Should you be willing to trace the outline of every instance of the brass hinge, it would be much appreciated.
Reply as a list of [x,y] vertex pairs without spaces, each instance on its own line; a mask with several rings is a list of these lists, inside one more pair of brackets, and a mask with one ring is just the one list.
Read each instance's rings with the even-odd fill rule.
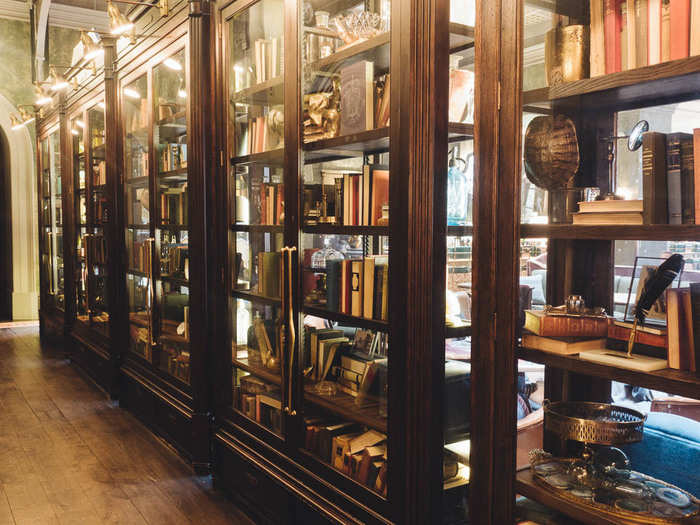
[[501,109],[501,85],[500,80],[498,84],[497,95],[497,108],[499,112]]
[[222,150],[220,150],[220,165],[222,168],[225,164],[224,163],[224,151]]

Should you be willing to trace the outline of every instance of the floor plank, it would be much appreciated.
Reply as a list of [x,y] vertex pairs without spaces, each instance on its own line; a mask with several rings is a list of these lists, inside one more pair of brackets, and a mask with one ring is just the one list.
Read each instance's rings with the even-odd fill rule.
[[233,504],[211,488],[210,478],[194,477],[191,467],[131,415],[106,398],[75,371],[64,357],[61,349],[40,344],[36,326],[13,326],[8,328],[0,327],[0,525],[22,525],[127,524],[131,525],[192,524],[197,523],[254,525]]

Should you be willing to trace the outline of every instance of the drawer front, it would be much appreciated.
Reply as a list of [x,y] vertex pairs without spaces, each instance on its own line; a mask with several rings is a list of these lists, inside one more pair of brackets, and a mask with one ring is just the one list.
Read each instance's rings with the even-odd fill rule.
[[221,488],[227,491],[244,506],[257,523],[268,525],[285,525],[293,522],[290,518],[290,511],[293,511],[291,496],[269,476],[219,441],[215,439],[215,462],[218,480],[223,485]]
[[192,449],[192,419],[181,412],[164,400],[155,395],[155,423],[160,433],[178,448],[184,451],[189,455]]
[[81,343],[76,341],[73,345],[71,359],[101,387],[108,392],[112,389],[110,369],[111,363],[105,359],[100,355]]
[[124,408],[128,410],[147,425],[153,428],[155,415],[154,400],[152,393],[142,385],[126,374],[123,381],[123,392],[120,399],[120,405]]

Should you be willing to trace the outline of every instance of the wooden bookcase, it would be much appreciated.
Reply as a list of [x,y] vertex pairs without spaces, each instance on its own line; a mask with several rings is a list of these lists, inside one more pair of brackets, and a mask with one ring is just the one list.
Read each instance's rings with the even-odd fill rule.
[[[522,93],[522,109],[527,114],[562,114],[572,119],[577,129],[582,161],[573,183],[575,187],[596,186],[604,193],[608,188],[608,170],[605,137],[625,134],[626,129],[617,129],[618,113],[695,100],[700,97],[697,87],[700,76],[700,57],[696,56],[546,87],[543,71],[535,69],[544,65],[544,52],[537,47],[545,36],[533,23],[529,28],[526,22],[521,34],[522,46],[530,68],[526,91]],[[667,242],[694,241],[700,240],[700,226],[690,224],[676,225],[665,224],[584,226],[565,224],[529,224],[524,216],[519,232],[522,240],[546,240],[546,303],[555,305],[562,304],[568,294],[581,294],[588,305],[604,306],[608,312],[615,312],[614,287],[616,271],[616,241],[656,241],[672,251]],[[545,397],[551,400],[611,401],[611,381],[696,399],[700,398],[700,377],[693,372],[669,369],[646,373],[581,360],[577,355],[565,356],[519,347],[516,339],[514,359],[544,365]],[[585,505],[569,503],[554,496],[534,480],[528,468],[515,475],[515,492],[541,503],[571,518],[587,523],[627,523],[621,519],[612,519]],[[552,2],[550,6],[525,0],[521,3],[526,19],[534,12],[549,12],[553,21],[555,15],[569,16],[570,23],[588,24],[588,2],[581,2],[581,11],[572,13],[570,2]],[[545,431],[544,448],[555,453],[564,452],[560,441]],[[519,164],[512,175],[519,180],[525,176]],[[630,174],[618,163],[618,178]],[[670,133],[676,129],[658,129]],[[650,118],[651,130],[657,132]],[[625,147],[621,140],[617,149]]]

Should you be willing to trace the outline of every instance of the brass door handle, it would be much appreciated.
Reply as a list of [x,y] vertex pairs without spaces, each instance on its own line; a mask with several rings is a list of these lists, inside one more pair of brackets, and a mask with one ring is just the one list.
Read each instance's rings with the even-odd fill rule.
[[284,412],[295,417],[297,413],[294,409],[293,394],[293,383],[292,379],[294,358],[295,354],[295,342],[296,338],[292,294],[292,253],[296,251],[296,247],[286,247],[282,247],[284,280],[283,285],[284,289],[283,294],[283,307],[286,311],[286,322],[289,335],[285,340],[287,349],[288,377],[288,388],[287,405]]
[[153,320],[153,305],[155,301],[155,291],[153,279],[153,258],[155,239],[151,237],[146,239],[147,253],[147,265],[148,291],[147,302],[149,343],[152,347],[156,346],[156,343],[154,335]]

